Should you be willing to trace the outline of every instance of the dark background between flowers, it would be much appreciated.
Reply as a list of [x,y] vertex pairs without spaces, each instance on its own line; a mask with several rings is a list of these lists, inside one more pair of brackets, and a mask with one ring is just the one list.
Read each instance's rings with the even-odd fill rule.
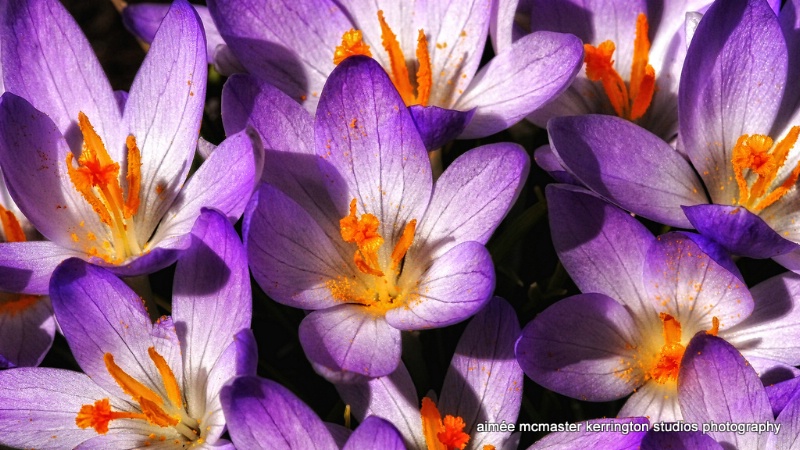
[[[513,305],[523,326],[548,306],[565,297],[579,292],[559,263],[552,245],[544,200],[544,186],[554,181],[533,162],[530,176],[517,202],[488,245],[496,266],[497,280],[496,294],[505,298]],[[253,282],[253,330],[259,346],[258,374],[283,384],[303,400],[325,421],[343,424],[344,405],[333,386],[315,373],[306,359],[299,344],[297,329],[304,316],[302,311],[275,303]],[[125,28],[112,2],[108,0],[61,0],[87,36],[115,90],[128,90],[145,54],[138,42]],[[427,331],[404,337],[404,361],[412,374],[420,398],[431,390],[439,392],[458,340],[465,327],[464,323],[442,329]],[[522,405],[518,423],[542,423],[573,422],[616,415],[625,400],[597,403],[579,401],[548,391],[526,378]],[[514,141],[524,146],[531,158],[535,149],[548,141],[546,132],[523,121],[509,130],[480,140],[457,141],[445,148],[444,161],[445,167],[457,157],[472,148],[494,142]],[[220,112],[220,94],[225,78],[211,69],[209,76],[206,103],[201,135],[212,143],[219,143],[224,137]],[[750,287],[783,270],[771,261],[741,259],[737,263]],[[56,336],[53,347],[41,366],[80,370],[62,336]],[[161,314],[168,314],[174,270],[173,266],[150,276],[153,291],[160,301]],[[522,434],[520,448],[525,448],[544,435],[540,433]],[[656,234],[666,231],[661,225],[644,222]],[[484,63],[493,56],[491,45],[487,44],[484,54]]]

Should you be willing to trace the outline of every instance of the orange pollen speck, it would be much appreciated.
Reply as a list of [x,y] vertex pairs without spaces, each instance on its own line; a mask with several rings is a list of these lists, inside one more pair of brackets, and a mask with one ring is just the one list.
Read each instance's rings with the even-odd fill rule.
[[141,185],[141,156],[135,139],[131,134],[126,141],[128,162],[126,171],[127,195],[123,199],[123,189],[120,183],[120,165],[112,160],[103,142],[84,113],[79,112],[79,126],[84,139],[81,154],[77,161],[77,167],[73,164],[75,157],[70,151],[65,155],[68,175],[74,187],[90,205],[103,223],[109,227],[114,240],[113,249],[116,254],[103,257],[110,262],[120,262],[129,256],[142,253],[135,235],[132,217],[137,213],[140,203],[139,193]]
[[[781,184],[769,192],[771,186],[775,182],[779,172],[786,162],[789,152],[795,145],[800,135],[800,126],[793,126],[786,137],[773,146],[773,141],[769,136],[761,135],[741,135],[733,149],[732,163],[735,177],[739,190],[738,204],[756,212],[763,210],[777,201],[792,189],[800,177],[800,162]],[[746,169],[757,179],[748,187]]]
[[10,211],[5,209],[1,204],[0,206],[0,224],[2,227],[5,238],[5,242],[25,242],[27,239],[21,226],[15,215]]
[[363,55],[368,57],[372,57],[369,45],[364,43],[362,37],[362,32],[359,30],[351,29],[343,34],[342,39],[342,44],[336,47],[333,60],[334,64],[337,65],[348,57],[358,55]]
[[76,417],[76,424],[83,429],[91,427],[99,434],[105,434],[108,430],[109,422],[116,419],[138,419],[160,427],[177,427],[181,422],[181,410],[183,410],[183,398],[177,381],[166,361],[154,348],[150,346],[148,353],[160,376],[167,395],[168,402],[159,394],[132,377],[116,364],[113,357],[110,353],[105,353],[103,358],[108,372],[126,394],[130,396],[139,406],[139,412],[119,411],[112,411],[108,399],[97,400],[93,405],[86,404],[82,406]]
[[411,83],[405,57],[396,36],[385,20],[382,10],[378,10],[378,17],[382,33],[382,44],[389,57],[391,70],[390,75],[394,84],[401,96],[406,106],[417,105],[427,106],[430,96],[432,84],[432,75],[431,62],[426,35],[423,30],[419,30],[417,42],[416,55],[419,65],[416,75],[417,93],[414,93],[414,88]]
[[640,13],[637,18],[632,67],[629,86],[614,68],[614,62],[611,58],[616,47],[613,41],[608,40],[603,42],[596,47],[589,44],[584,45],[585,54],[586,74],[591,81],[601,81],[605,92],[616,114],[620,117],[633,121],[642,117],[650,106],[655,90],[655,70],[648,62],[649,56],[650,42],[648,36],[648,22],[645,13]]
[[442,419],[441,415],[433,400],[425,396],[422,400],[421,410],[422,430],[429,450],[463,450],[466,446],[470,439],[469,435],[463,431],[466,425],[462,418],[449,415]]

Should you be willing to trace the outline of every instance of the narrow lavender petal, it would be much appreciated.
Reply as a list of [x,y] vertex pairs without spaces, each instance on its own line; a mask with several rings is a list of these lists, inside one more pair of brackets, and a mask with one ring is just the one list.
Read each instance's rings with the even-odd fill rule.
[[644,274],[645,285],[654,308],[660,311],[668,311],[675,317],[680,317],[685,326],[690,323],[698,329],[711,329],[714,316],[719,320],[720,330],[726,330],[742,322],[753,312],[754,301],[746,285],[738,276],[719,265],[707,255],[690,239],[680,233],[668,233],[657,238],[648,251]]
[[[734,347],[722,339],[705,333],[698,333],[688,345],[682,361],[678,382],[679,399],[686,422],[705,423],[712,421],[719,423],[730,422],[737,423],[762,423],[773,419],[772,412],[767,395],[756,373]],[[767,436],[763,434],[747,433],[740,435],[733,432],[710,431],[710,435],[723,445],[730,445],[736,448],[764,448]]]
[[279,1],[266,3],[252,0],[214,0],[206,2],[221,35],[233,53],[249,72],[268,81],[297,101],[302,102],[308,111],[315,111],[318,99],[327,77],[334,68],[333,56],[336,46],[340,45],[343,33],[353,28],[345,14],[332,0]]
[[[68,248],[80,248],[79,244],[73,241],[72,235],[83,239],[87,230],[95,233],[97,239],[102,240],[104,227],[91,207],[71,183],[66,173],[66,157],[70,150],[53,121],[44,113],[37,110],[25,99],[7,91],[0,99],[0,162],[9,192],[25,216],[46,239]],[[84,223],[83,229],[78,225]]]
[[331,435],[338,448],[343,448],[349,438],[354,432],[350,429],[338,424],[327,422],[324,423]]
[[[390,310],[386,314],[386,320],[392,327],[402,330],[416,330],[448,326],[467,319],[477,312],[489,301],[495,285],[495,274],[490,254],[483,245],[473,241],[466,241],[454,247],[431,263],[429,268],[421,276],[407,275],[412,279],[418,279],[417,293],[419,297],[410,299],[407,305]],[[415,268],[403,268],[407,272],[412,272]]]
[[[208,382],[207,378],[225,349],[234,342],[234,336],[243,329],[250,327],[252,311],[252,297],[246,255],[239,237],[226,217],[214,211],[205,210],[198,219],[192,231],[193,243],[177,263],[173,292],[172,311],[176,329],[181,342],[184,374],[187,386],[205,386]],[[190,416],[201,417],[202,411],[191,409],[205,407],[206,392],[197,389],[186,394]]]
[[680,206],[708,203],[702,183],[686,160],[665,142],[648,131],[628,121],[609,115],[584,115],[582,116],[554,118],[548,124],[551,146],[567,169],[584,184],[605,198],[627,210],[658,222],[689,229],[690,225]]
[[[121,15],[123,23],[128,30],[139,38],[148,43],[152,42],[161,23],[169,10],[170,6],[166,5],[151,3],[130,4],[123,9]],[[213,62],[214,53],[218,45],[224,45],[225,43],[215,25],[207,8],[199,5],[192,5],[202,22],[206,37],[207,43],[207,55],[209,64]]]
[[205,96],[207,71],[206,46],[202,25],[194,9],[184,0],[176,0],[161,25],[131,88],[123,119],[131,135],[135,137],[141,156],[141,173],[140,204],[134,220],[139,243],[147,242],[161,219],[175,200],[189,171],[195,152]]
[[496,56],[481,70],[456,104],[455,108],[463,110],[476,108],[475,115],[460,138],[475,138],[487,136],[506,129],[562,93],[568,88],[582,64],[583,48],[579,40],[574,35],[541,31],[532,33],[515,42],[509,50]]
[[686,216],[692,224],[699,232],[716,241],[732,254],[756,258],[768,258],[788,253],[798,248],[798,244],[785,239],[770,227],[762,218],[739,206],[713,205],[699,205],[682,207]]
[[638,426],[641,430],[650,425],[646,417],[635,417],[633,418],[605,419],[597,419],[586,422],[594,427],[607,427],[611,430],[618,426],[620,431],[607,431],[603,432],[591,431],[563,432],[551,433],[528,448],[528,450],[572,450],[582,448],[607,448],[617,450],[639,450],[646,431],[624,431]]
[[567,185],[549,185],[546,190],[549,207],[550,225],[554,246],[565,268],[582,292],[592,292],[601,293],[618,300],[629,307],[635,315],[650,314],[651,303],[642,280],[646,253],[654,239],[648,230],[628,214],[598,198],[585,190]]
[[[4,73],[5,89],[29,100],[35,108],[47,114],[64,136],[75,154],[79,153],[82,139],[77,123],[79,110],[86,114],[105,143],[112,158],[117,162],[121,155],[123,142],[120,127],[120,114],[110,85],[89,43],[76,23],[59,1],[52,0],[14,0],[8,2],[4,17],[0,23],[0,34],[2,38],[2,64]],[[63,158],[56,161],[61,165]]]
[[189,233],[192,227],[204,208],[216,209],[234,223],[241,217],[257,181],[257,143],[243,130],[226,138],[185,184],[178,198],[170,205],[156,231],[149,241],[153,248],[159,248],[162,244]]
[[500,0],[493,3],[492,14],[490,24],[490,35],[495,53],[498,54],[503,52],[510,47],[514,40],[515,17],[519,0]]
[[388,324],[384,318],[373,315],[360,305],[343,304],[338,306],[312,312],[300,323],[299,334],[300,342],[307,357],[314,362],[336,371],[352,372],[371,377],[377,377],[387,375],[394,371],[400,361],[401,343],[399,331]]
[[352,269],[353,263],[345,260],[322,229],[304,209],[278,189],[265,182],[252,197],[246,213],[243,228],[244,239],[253,276],[265,292],[273,299],[281,303],[309,310],[324,308],[337,305],[326,282],[343,277],[356,276]]
[[86,257],[77,252],[63,248],[51,242],[45,241],[33,241],[31,242],[0,243],[0,291],[25,293],[39,295],[44,295],[48,293],[50,278],[57,265],[71,257]]
[[432,151],[441,147],[461,135],[464,130],[473,117],[475,109],[463,111],[454,109],[446,109],[435,106],[430,106],[424,107],[420,105],[414,105],[408,108],[424,143],[425,147],[428,151]]
[[390,422],[375,416],[370,416],[361,423],[352,434],[345,445],[342,450],[368,450],[372,449],[403,450],[406,448],[400,435],[396,428]]
[[181,252],[189,246],[191,239],[189,235],[184,235],[174,236],[160,241],[157,247],[142,255],[134,258],[121,265],[110,264],[99,258],[91,258],[90,261],[94,264],[105,268],[120,277],[129,277],[149,274],[165,268],[175,263],[180,256]]
[[48,297],[37,297],[35,303],[20,310],[9,310],[9,304],[4,302],[20,300],[16,294],[0,293],[0,369],[12,367],[37,366],[42,360],[52,344],[56,329],[52,308]]
[[222,390],[222,402],[228,422],[228,429],[234,444],[237,448],[263,448],[264,443],[269,443],[273,449],[333,449],[337,448],[330,434],[321,420],[311,409],[287,389],[272,381],[252,376],[238,378]]
[[386,240],[384,246],[389,249],[393,248],[397,233],[411,220],[421,218],[430,200],[432,185],[430,164],[426,150],[409,112],[383,68],[372,59],[364,57],[351,57],[339,64],[329,78],[320,101],[315,123],[315,147],[320,160],[320,168],[334,203],[338,208],[340,218],[347,215],[349,205],[355,197],[359,207],[358,214],[373,213],[380,220],[379,233]]
[[770,403],[773,415],[777,417],[795,397],[800,391],[800,377],[796,377],[791,379],[765,387]]
[[415,238],[424,243],[424,248],[410,253],[408,258],[427,258],[435,260],[455,246],[466,241],[474,241],[485,244],[516,200],[526,180],[530,165],[529,157],[522,148],[515,144],[501,143],[483,146],[469,151],[455,160],[437,180],[428,210],[418,225]]
[[[778,16],[783,33],[786,39],[788,59],[788,69],[787,80],[797,80],[800,75],[800,1],[796,0],[790,0],[785,3],[782,10]],[[798,108],[800,100],[800,90],[795,83],[788,83],[785,91],[783,100],[776,125],[778,129],[790,126],[796,125],[800,114],[800,110]],[[774,133],[776,128],[772,128]]]
[[751,289],[755,306],[753,312],[733,328],[724,330],[720,335],[742,352],[743,356],[749,360],[752,356],[781,362],[790,366],[800,365],[800,303],[800,275],[792,273],[785,273],[764,281]]
[[515,423],[518,417],[522,399],[523,372],[516,360],[514,351],[515,343],[520,334],[520,326],[514,309],[502,298],[494,297],[484,309],[471,320],[459,341],[449,368],[445,377],[439,399],[438,408],[442,413],[460,417],[468,424],[464,431],[472,436],[470,444],[474,448],[482,448],[484,444],[498,443],[507,439],[510,433],[490,433],[477,431],[477,423]]
[[619,302],[601,294],[581,294],[564,299],[549,307],[523,328],[522,333],[515,346],[516,357],[525,374],[539,384],[561,394],[589,401],[607,401],[623,397],[639,386],[637,374],[626,376],[630,371],[631,348],[635,347],[636,340],[632,334],[637,328],[631,315]]
[[559,183],[581,185],[564,167],[551,147],[548,143],[536,149],[534,153],[534,160],[539,167],[544,170]]
[[786,81],[787,65],[786,45],[776,15],[764,0],[736,0],[712,5],[698,26],[686,56],[679,91],[679,113],[681,138],[689,157],[708,188],[714,203],[732,204],[738,191],[731,161],[733,148],[742,134],[765,134],[769,132],[777,114]]

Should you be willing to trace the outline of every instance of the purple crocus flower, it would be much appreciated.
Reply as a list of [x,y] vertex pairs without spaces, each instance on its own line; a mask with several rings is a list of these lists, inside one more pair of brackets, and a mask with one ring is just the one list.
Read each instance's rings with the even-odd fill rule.
[[[0,369],[21,366],[35,366],[40,363],[52,344],[56,328],[49,297],[4,292],[0,291]],[[1,172],[0,173],[0,242],[23,242],[38,238],[38,234],[24,217],[8,194]]]
[[589,401],[610,401],[634,392],[620,411],[619,417],[646,415],[655,421],[680,419],[677,379],[689,338],[700,331],[717,334],[734,344],[759,372],[800,364],[800,345],[794,337],[799,331],[800,306],[796,300],[800,287],[797,277],[780,276],[756,286],[750,293],[730,259],[710,241],[698,235],[671,233],[656,238],[631,216],[582,189],[565,185],[550,185],[547,191],[554,245],[564,266],[584,294],[569,297],[549,307],[524,328],[516,347],[517,357],[525,373],[539,384],[562,394]]
[[585,44],[585,65],[567,90],[527,118],[543,128],[549,119],[555,117],[598,113],[615,115],[632,121],[670,142],[677,136],[678,119],[677,108],[678,83],[689,40],[686,35],[687,15],[691,20],[695,17],[692,12],[705,10],[711,0],[658,1],[650,0],[611,1],[603,0],[532,0],[524,1],[499,0],[493,41],[497,52],[501,54],[525,33],[520,30],[514,31],[515,9],[530,19],[529,29],[534,32],[542,30],[571,33],[579,37]]
[[[484,244],[513,203],[528,173],[529,156],[515,144],[496,144],[471,150],[453,162],[433,186],[427,153],[407,109],[382,67],[369,57],[349,57],[331,75],[323,91],[312,128],[308,115],[291,102],[276,100],[280,113],[251,110],[254,121],[274,124],[275,141],[286,142],[299,135],[294,154],[281,151],[267,152],[267,171],[272,157],[283,162],[268,175],[277,184],[265,183],[255,193],[247,209],[243,229],[252,272],[257,282],[272,299],[287,305],[313,311],[300,323],[300,343],[317,370],[375,377],[390,374],[399,362],[401,349],[400,332],[447,326],[465,320],[483,307],[494,288],[494,268]],[[270,99],[275,90],[257,93],[256,105]]]
[[[567,450],[597,446],[612,449],[629,449],[658,450],[666,448],[701,448],[710,450],[728,448],[763,450],[793,448],[800,437],[800,429],[797,425],[800,412],[800,397],[792,397],[776,417],[770,404],[767,392],[754,369],[736,348],[721,338],[698,332],[688,345],[679,375],[678,390],[684,423],[674,424],[652,421],[649,431],[640,431],[629,433],[603,433],[582,431],[575,433],[552,433],[528,448],[532,450]],[[690,431],[676,432],[658,432],[657,425],[662,429],[696,428]],[[644,417],[619,420],[648,422]]]
[[405,449],[402,438],[395,427],[390,423],[380,418],[372,416],[367,418],[353,432],[337,425],[323,422],[306,404],[287,389],[275,382],[254,376],[243,376],[237,378],[222,390],[222,403],[231,439],[237,448],[246,449],[265,448],[265,443],[269,443],[269,448],[280,448],[290,450],[302,450],[312,448],[322,450],[363,450],[374,449],[401,450]]
[[444,381],[438,401],[431,394],[418,403],[416,390],[405,366],[401,363],[393,374],[357,383],[336,385],[343,399],[352,406],[356,419],[371,415],[383,418],[397,425],[409,449],[461,449],[478,450],[486,448],[515,449],[519,442],[519,434],[512,434],[505,425],[501,432],[497,426],[516,423],[522,399],[523,372],[514,358],[514,343],[520,332],[518,320],[512,307],[503,299],[495,297],[468,325],[459,341]]
[[251,292],[244,248],[228,219],[216,211],[204,210],[191,231],[192,244],[177,263],[171,317],[163,317],[153,324],[139,297],[111,272],[76,258],[65,261],[54,272],[51,284],[51,296],[56,317],[78,363],[86,374],[52,368],[15,368],[0,373],[0,444],[17,447],[56,448],[130,448],[196,445],[207,448],[224,444],[219,438],[226,428],[219,394],[224,384],[237,375],[255,373],[256,358],[255,345],[249,329],[251,317]]
[[702,18],[688,51],[680,83],[679,103],[681,151],[688,159],[657,137],[643,129],[609,116],[566,117],[554,119],[547,125],[552,145],[560,161],[577,180],[611,201],[637,214],[673,226],[696,229],[719,243],[732,253],[758,258],[774,257],[789,268],[799,268],[797,252],[800,232],[797,222],[800,193],[795,187],[800,171],[797,167],[800,149],[796,144],[800,130],[800,92],[791,81],[800,76],[800,20],[797,13],[800,1],[787,2],[779,18],[764,0],[717,1]]
[[[581,43],[573,35],[540,31],[525,37],[478,71],[488,31],[493,0],[453,0],[424,3],[403,1],[377,2],[363,1],[304,0],[290,4],[260,0],[217,0],[208,2],[210,13],[218,27],[211,34],[222,36],[230,51],[247,70],[275,85],[312,112],[316,110],[322,88],[329,74],[342,59],[353,54],[374,56],[391,76],[422,135],[427,148],[432,150],[455,138],[474,138],[490,135],[509,127],[565,89],[577,71],[582,57]],[[152,22],[150,13],[129,14],[128,21],[136,21],[138,17],[147,17],[141,22]],[[135,29],[147,28],[146,24],[130,26]]]
[[195,11],[183,0],[177,0],[164,21],[129,93],[114,94],[84,35],[59,2],[52,0],[13,0],[6,3],[0,29],[6,93],[0,98],[0,162],[10,193],[24,214],[48,241],[0,244],[0,290],[44,294],[54,266],[72,256],[102,264],[122,277],[149,273],[171,264],[189,241],[188,234],[202,207],[214,207],[235,220],[241,215],[255,179],[253,146],[245,132],[228,137],[187,183],[203,108],[207,68],[203,32]]

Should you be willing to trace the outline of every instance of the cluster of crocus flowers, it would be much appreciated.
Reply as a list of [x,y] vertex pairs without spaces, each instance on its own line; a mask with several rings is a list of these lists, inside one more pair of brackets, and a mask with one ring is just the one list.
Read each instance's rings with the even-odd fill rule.
[[[453,162],[434,186],[426,151],[407,109],[382,67],[366,57],[349,57],[332,73],[322,93],[314,122],[301,108],[273,88],[259,91],[257,81],[240,78],[230,93],[238,99],[254,97],[236,95],[256,91],[251,122],[256,129],[282,119],[282,137],[273,137],[278,151],[267,152],[264,178],[268,180],[254,195],[245,214],[244,235],[254,277],[269,296],[281,303],[312,311],[302,322],[299,330],[302,347],[318,371],[332,377],[389,375],[399,364],[401,331],[441,327],[462,321],[484,307],[494,287],[494,270],[484,243],[511,206],[527,174],[529,157],[516,145],[498,144],[474,149]],[[235,105],[223,111],[232,128],[243,116]],[[305,144],[288,147],[284,144],[296,135]],[[270,161],[293,161],[287,164],[270,168]]]
[[[204,103],[207,67],[203,29],[194,10],[185,2],[177,1],[166,16],[129,93],[114,93],[79,27],[57,1],[10,1],[0,28],[5,89],[0,105],[0,160],[11,195],[25,216],[48,241],[0,243],[0,290],[38,294],[46,293],[53,267],[72,256],[102,264],[123,277],[150,273],[173,263],[188,243],[188,232],[203,207],[215,208],[235,219],[241,215],[256,178],[254,147],[245,132],[228,137],[190,180],[186,180],[197,145],[197,136]],[[47,46],[36,45],[39,41],[54,44]]]

